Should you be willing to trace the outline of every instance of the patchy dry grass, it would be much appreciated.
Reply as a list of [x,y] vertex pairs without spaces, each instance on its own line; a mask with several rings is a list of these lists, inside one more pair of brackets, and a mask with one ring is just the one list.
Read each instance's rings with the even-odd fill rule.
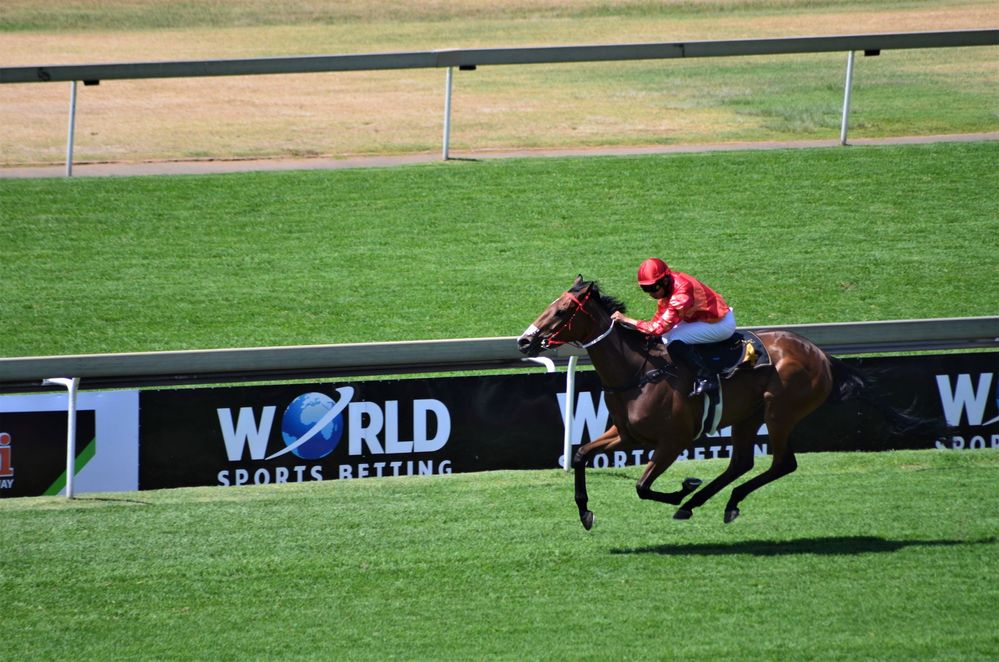
[[[974,28],[995,25],[997,14],[993,3],[907,3],[725,2],[588,2],[415,3],[392,15],[394,3],[242,2],[239,15],[225,3],[199,3],[203,13],[185,14],[193,6],[154,0],[138,3],[67,0],[46,4],[44,12],[26,0],[11,0],[0,11],[0,27],[51,23],[49,28],[8,30],[0,41],[0,66],[67,63],[237,58],[308,54],[399,51],[470,47],[663,41]],[[456,76],[452,144],[455,150],[835,137],[845,57],[834,54],[822,56],[483,68]],[[428,152],[439,149],[443,117],[443,72],[438,70],[102,82],[79,90],[76,159],[83,162]],[[990,130],[997,126],[999,64],[992,48],[896,52],[858,61],[855,137]],[[0,85],[0,165],[58,163],[64,158],[69,85]],[[945,98],[966,89],[975,97],[961,108],[902,113],[911,95],[927,91]],[[867,118],[863,88],[872,75],[894,81],[902,73],[916,78],[891,89],[890,97]],[[790,110],[776,114],[763,102],[777,94]],[[113,29],[97,29],[98,9]]]

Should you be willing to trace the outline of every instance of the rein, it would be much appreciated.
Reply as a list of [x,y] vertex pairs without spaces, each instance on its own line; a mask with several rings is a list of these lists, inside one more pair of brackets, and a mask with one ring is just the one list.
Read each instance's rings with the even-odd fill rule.
[[588,342],[581,344],[582,349],[587,349],[597,344],[609,336],[613,329],[617,321],[616,319],[612,319],[610,324],[606,330],[601,334],[594,339]]
[[[601,379],[602,390],[608,393],[616,393],[623,392],[642,387],[647,384],[656,382],[668,376],[677,376],[671,365],[667,365],[656,369],[647,371],[632,382],[619,387],[610,387],[604,384]],[[606,330],[591,341],[579,345],[584,349],[588,349],[608,337],[613,330],[617,320],[612,319],[610,324]]]
[[676,376],[676,374],[671,368],[671,366],[663,366],[663,367],[653,370],[647,372],[633,382],[619,387],[609,387],[602,384],[603,391],[610,393],[619,393],[642,387],[647,384],[656,382],[668,376]]
[[[599,320],[584,307],[592,294],[592,290],[581,300],[569,291],[565,294],[576,304],[576,308],[568,318],[545,342],[545,347],[554,347],[566,344],[573,344],[584,349],[589,349],[607,338],[613,331],[617,321],[613,319],[606,330],[587,342],[564,341],[557,339],[559,335],[571,329],[576,316],[581,312],[595,322]],[[612,387],[602,384],[602,388],[605,392],[612,393],[622,392],[642,387],[647,384],[659,381],[664,378],[675,374],[671,366],[667,365],[657,369],[647,371],[634,379],[634,381],[620,387]]]

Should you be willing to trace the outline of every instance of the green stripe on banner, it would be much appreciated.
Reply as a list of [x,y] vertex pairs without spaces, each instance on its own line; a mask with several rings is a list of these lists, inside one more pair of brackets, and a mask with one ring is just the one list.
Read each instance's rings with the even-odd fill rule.
[[[96,454],[96,438],[93,438],[86,446],[83,450],[76,458],[74,471],[77,475]],[[43,496],[55,496],[66,486],[66,472],[64,471],[48,489],[44,492]]]

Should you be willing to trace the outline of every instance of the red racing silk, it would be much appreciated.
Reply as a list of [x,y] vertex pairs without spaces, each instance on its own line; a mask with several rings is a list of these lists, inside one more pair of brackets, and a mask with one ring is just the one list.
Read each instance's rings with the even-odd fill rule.
[[722,297],[710,288],[691,276],[674,270],[672,277],[673,289],[669,297],[658,300],[657,311],[650,321],[638,321],[637,330],[650,335],[663,335],[681,322],[702,322],[715,323],[722,319],[730,309]]

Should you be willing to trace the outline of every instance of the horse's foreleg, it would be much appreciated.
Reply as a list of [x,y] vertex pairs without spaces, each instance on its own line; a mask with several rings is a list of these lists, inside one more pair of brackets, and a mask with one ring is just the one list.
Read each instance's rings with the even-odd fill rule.
[[580,519],[585,529],[591,530],[595,516],[588,508],[588,496],[586,486],[585,470],[586,464],[590,457],[597,452],[615,448],[623,443],[616,427],[612,425],[603,435],[580,447],[573,457],[575,501],[579,512]]
[[573,465],[574,469],[575,500],[579,513],[580,520],[586,530],[590,530],[593,526],[594,516],[592,511],[588,510],[588,497],[586,488],[585,473],[585,458],[578,463],[574,461]]
[[645,500],[650,500],[673,505],[678,505],[689,494],[700,486],[701,480],[694,478],[686,478],[683,482],[680,490],[668,493],[652,490],[651,485],[676,460],[677,454],[674,450],[665,451],[661,448],[657,448],[652,460],[648,463],[645,470],[636,484],[636,491],[639,498]]
[[692,510],[700,506],[732,482],[753,468],[754,462],[752,442],[762,422],[761,416],[732,425],[732,455],[728,466],[725,471],[700,490],[684,503],[674,516],[675,519],[689,519],[692,515]]

